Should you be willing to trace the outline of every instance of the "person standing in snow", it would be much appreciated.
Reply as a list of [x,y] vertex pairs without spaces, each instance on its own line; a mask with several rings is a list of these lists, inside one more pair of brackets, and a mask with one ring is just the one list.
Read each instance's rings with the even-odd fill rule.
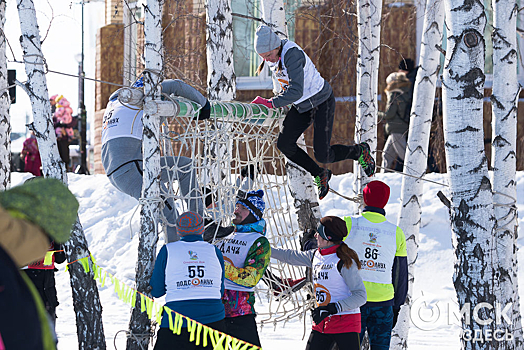
[[408,276],[406,242],[405,236],[401,228],[386,220],[384,208],[389,199],[390,189],[386,184],[380,181],[370,181],[363,190],[363,200],[366,205],[361,216],[355,217],[348,216],[344,218],[349,233],[344,241],[355,250],[361,260],[362,267],[361,274],[367,293],[367,303],[361,307],[362,324],[361,341],[367,329],[371,350],[384,350],[389,349],[392,328],[395,326],[400,309],[406,300],[408,285]]
[[55,271],[59,271],[55,268],[55,263],[61,264],[66,261],[66,256],[62,245],[53,241],[49,245],[48,251],[43,259],[31,263],[23,269],[38,291],[46,309],[50,316],[54,326],[56,323],[56,308],[59,304],[57,294],[55,279]]
[[[157,257],[150,282],[152,288],[151,295],[156,298],[166,295],[166,306],[176,312],[219,331],[225,332],[224,316],[225,312],[221,298],[224,292],[224,259],[219,249],[203,240],[204,225],[202,217],[196,212],[186,212],[177,217],[176,228],[181,240],[166,244],[161,249]],[[187,331],[187,323],[185,318],[181,335],[174,334],[169,328],[169,317],[164,310],[154,350],[175,349],[179,350],[212,349],[211,341],[206,348],[189,341],[191,335]]]
[[261,346],[255,319],[256,315],[254,307],[255,300],[254,289],[261,279],[269,264],[271,252],[269,242],[265,236],[266,230],[266,221],[262,218],[265,207],[263,197],[265,193],[261,190],[238,194],[233,221],[235,232],[214,243],[224,255],[225,265],[226,289],[222,299],[225,306],[226,333],[234,337],[257,346]]
[[24,158],[24,172],[28,172],[33,174],[35,176],[42,176],[41,167],[41,160],[39,152],[38,144],[35,136],[34,131],[31,131],[30,137],[24,141],[22,150],[20,155],[23,160]]
[[[141,196],[143,176],[142,132],[143,134],[142,110],[132,109],[118,101],[119,89],[111,95],[103,117],[102,144],[101,154],[103,167],[110,181],[116,188],[138,200]],[[196,179],[196,175],[191,158],[180,156],[178,157],[161,157],[161,185],[166,189],[164,184],[173,178],[178,180],[182,196],[188,199],[189,210],[198,213],[203,217],[204,211],[203,202]],[[187,98],[200,104],[202,108],[198,119],[207,119],[210,115],[210,105],[208,100],[194,88],[179,80],[167,80],[162,83],[162,92],[168,95],[172,94]],[[176,229],[173,224],[178,214],[173,200],[170,198],[165,200],[163,214],[169,223],[165,237],[166,242],[172,242],[179,239],[176,233]],[[138,88],[143,87],[143,78],[141,78],[132,86]],[[175,169],[173,172],[167,169]]]
[[316,350],[331,349],[335,343],[340,350],[355,350],[360,349],[359,335],[361,328],[361,319],[359,307],[366,303],[366,290],[359,274],[361,264],[355,251],[348,247],[343,241],[348,232],[344,221],[337,216],[326,216],[321,219],[315,236],[317,240],[318,248],[306,251],[272,248],[271,257],[289,264],[310,267],[313,271],[313,280],[316,298],[316,307],[312,312],[314,324],[305,350]]
[[259,75],[266,63],[269,67],[275,80],[279,83],[274,91],[277,96],[267,99],[257,96],[251,103],[261,104],[269,108],[276,108],[291,105],[284,120],[282,129],[278,138],[277,147],[286,157],[306,170],[312,175],[317,186],[320,200],[326,196],[329,190],[329,181],[332,175],[331,170],[322,168],[303,150],[297,144],[297,140],[310,125],[314,123],[314,152],[316,160],[321,163],[333,163],[348,159],[357,160],[368,177],[375,173],[375,163],[367,143],[361,143],[357,145],[331,145],[332,130],[335,113],[335,99],[333,91],[329,83],[323,79],[306,53],[294,42],[287,40],[281,40],[268,26],[262,25],[257,28],[255,36],[255,50],[263,60],[258,69]]
[[0,336],[0,348],[9,349],[56,350],[56,337],[52,323],[37,290],[31,281],[19,268],[44,257],[51,241],[64,243],[69,239],[73,225],[76,221],[79,204],[75,197],[63,183],[56,179],[38,177],[29,182],[0,193]]

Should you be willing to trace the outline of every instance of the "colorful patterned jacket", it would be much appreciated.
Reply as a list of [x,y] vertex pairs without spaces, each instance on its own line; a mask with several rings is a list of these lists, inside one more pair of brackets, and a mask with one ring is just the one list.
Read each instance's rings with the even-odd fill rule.
[[[260,238],[256,239],[250,248],[245,259],[244,268],[237,268],[225,259],[225,277],[236,284],[247,287],[252,287],[256,286],[262,277],[269,264],[271,255],[271,250],[269,242],[265,236],[266,228],[265,219],[259,221],[251,224],[243,225],[236,225],[236,230],[234,234],[242,233],[257,232],[263,235]],[[255,299],[254,292],[232,290],[226,289],[222,299],[225,307],[226,317],[234,317],[251,314],[255,313],[254,307]]]

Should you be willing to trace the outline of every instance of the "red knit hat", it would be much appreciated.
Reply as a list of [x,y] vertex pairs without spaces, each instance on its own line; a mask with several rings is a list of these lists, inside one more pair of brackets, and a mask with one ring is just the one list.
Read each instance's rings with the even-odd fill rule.
[[376,180],[368,183],[363,190],[363,198],[366,205],[379,208],[384,208],[387,203],[389,199],[390,193],[390,189],[388,185],[380,181]]

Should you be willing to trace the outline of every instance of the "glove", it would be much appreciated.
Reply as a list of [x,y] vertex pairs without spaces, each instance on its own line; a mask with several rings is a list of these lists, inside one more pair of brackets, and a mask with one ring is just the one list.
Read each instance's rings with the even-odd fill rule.
[[248,166],[244,166],[241,170],[240,174],[242,178],[250,177],[250,179],[254,181],[255,169],[254,165],[252,164]]
[[266,99],[259,96],[257,96],[251,103],[264,105],[265,106],[268,108],[274,108],[273,104],[271,100],[272,99]]
[[336,314],[338,311],[335,303],[329,303],[328,305],[324,306],[320,306],[312,310],[313,319],[314,323],[318,325],[319,324],[327,317],[331,315]]
[[398,320],[398,316],[400,311],[400,308],[393,308],[393,320],[392,329],[394,328]]

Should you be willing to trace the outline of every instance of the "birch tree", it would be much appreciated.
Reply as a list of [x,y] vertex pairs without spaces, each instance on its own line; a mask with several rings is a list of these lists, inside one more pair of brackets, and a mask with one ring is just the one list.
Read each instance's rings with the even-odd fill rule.
[[208,99],[213,100],[229,101],[234,100],[236,93],[236,77],[234,71],[233,50],[233,32],[231,4],[231,0],[206,0],[206,23],[207,29],[206,34],[207,40],[206,44],[207,52],[207,62],[208,72],[207,76],[208,82]]
[[10,101],[7,87],[8,87],[7,69],[6,48],[6,38],[4,33],[6,6],[6,0],[0,0],[0,190],[6,190],[10,183],[11,146],[10,137],[11,130],[9,113]]
[[[377,116],[376,93],[375,75],[378,73],[378,64],[374,63],[373,45],[377,42],[371,37],[373,36],[372,25],[373,21],[371,17],[373,11],[377,10],[370,0],[357,0],[357,18],[358,38],[359,42],[357,60],[357,83],[355,133],[355,143],[367,142],[372,152],[377,148],[377,132],[376,128]],[[356,160],[353,165],[354,173],[356,178],[354,188],[354,192],[358,194],[362,192],[362,190],[369,180],[364,173]]]
[[151,278],[154,266],[156,244],[158,239],[157,226],[159,210],[160,188],[159,175],[161,171],[160,160],[159,134],[160,130],[160,107],[157,103],[160,99],[163,62],[162,21],[163,0],[148,0],[145,14],[144,31],[145,37],[144,54],[145,58],[144,89],[145,94],[143,120],[143,165],[142,204],[140,220],[140,232],[136,276],[136,304],[132,311],[129,327],[131,335],[127,341],[127,350],[134,350],[147,349],[151,334],[151,325],[147,313],[141,311],[143,301],[139,293],[149,294],[150,290],[149,282]]
[[510,312],[506,313],[510,318],[509,324],[505,323],[505,328],[513,335],[513,339],[508,341],[504,344],[506,349],[521,349],[523,344],[518,285],[517,245],[516,241],[518,232],[516,202],[517,193],[516,188],[516,157],[517,103],[520,89],[517,77],[517,67],[518,61],[516,35],[516,28],[518,7],[515,0],[500,0],[492,2],[494,20],[492,37],[493,41],[493,83],[491,100],[492,104],[492,149],[493,183],[496,225],[495,238],[495,249],[496,259],[499,263],[494,271],[495,288],[500,296],[497,300],[502,306],[511,305]]
[[[58,151],[52,118],[45,73],[46,65],[41,48],[41,42],[34,4],[32,0],[17,0],[17,5],[22,35],[20,39],[27,78],[27,82],[24,86],[30,98],[34,121],[31,128],[35,133],[37,140],[41,157],[44,176],[56,178],[67,184],[67,177],[65,164],[61,159]],[[70,282],[72,287],[73,303],[76,315],[76,320],[79,349],[106,349],[102,320],[102,310],[89,252],[83,230],[78,217],[69,240],[64,246],[69,265]],[[85,270],[81,263],[73,263],[81,259],[87,259],[89,270]]]
[[426,171],[428,150],[437,80],[440,69],[440,51],[436,48],[442,45],[444,17],[443,0],[427,0],[424,18],[420,56],[420,65],[415,82],[412,108],[410,116],[409,132],[404,164],[404,173],[415,177],[406,176],[402,177],[401,200],[402,204],[397,225],[402,228],[406,237],[408,268],[408,293],[405,305],[401,309],[397,323],[392,336],[391,349],[406,349],[409,329],[409,312],[412,302],[413,288],[419,243],[419,232],[422,212],[419,200],[423,193],[423,182],[422,178]]
[[494,305],[495,299],[492,283],[494,258],[492,241],[495,223],[492,190],[488,174],[487,159],[484,150],[483,115],[485,42],[483,36],[486,20],[483,3],[479,2],[445,0],[446,26],[448,31],[446,55],[443,78],[443,115],[446,158],[450,183],[451,203],[450,212],[456,258],[453,279],[460,309],[464,307],[469,311],[474,308],[474,318],[463,317],[461,342],[464,349],[493,349],[494,343],[482,341],[493,330],[493,323],[481,322],[492,317],[489,307],[478,307],[486,304]]

